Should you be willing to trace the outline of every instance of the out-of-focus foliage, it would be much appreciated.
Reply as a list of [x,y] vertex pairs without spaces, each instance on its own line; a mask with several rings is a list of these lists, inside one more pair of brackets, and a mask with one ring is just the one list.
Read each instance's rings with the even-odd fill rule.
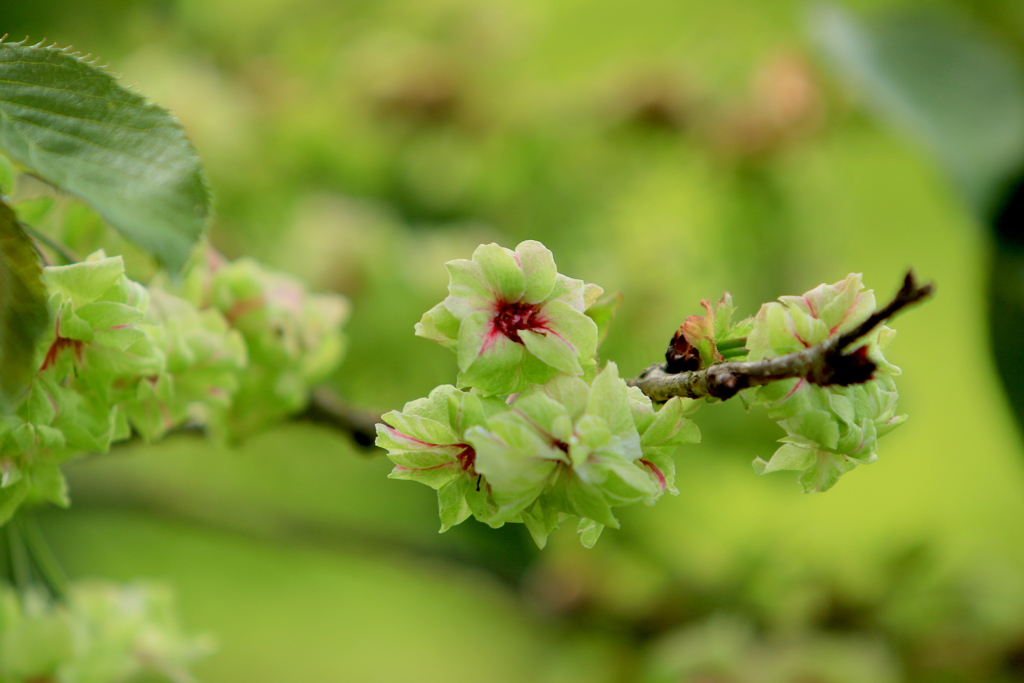
[[[730,290],[744,318],[756,303],[860,271],[884,298],[908,264],[939,283],[937,299],[903,318],[891,361],[902,367],[901,408],[914,417],[889,437],[886,460],[841,481],[827,496],[804,496],[791,480],[755,477],[748,459],[775,451],[776,428],[747,415],[729,402],[704,418],[702,452],[676,456],[678,497],[622,512],[622,531],[607,530],[595,550],[579,549],[571,531],[556,532],[540,555],[527,534],[467,522],[436,538],[436,495],[387,481],[389,462],[361,459],[343,439],[309,426],[291,425],[255,437],[238,450],[185,437],[84,462],[71,470],[75,512],[49,516],[45,525],[70,573],[172,578],[189,627],[218,634],[221,651],[196,666],[202,680],[457,680],[620,681],[717,675],[747,682],[763,661],[782,681],[800,674],[841,681],[1012,680],[1020,675],[1024,557],[1016,522],[1024,516],[1020,445],[984,345],[985,245],[975,221],[925,154],[855,110],[821,79],[805,33],[804,2],[444,1],[385,0],[374,2],[191,0],[67,4],[53,0],[13,6],[3,30],[88,47],[178,116],[203,156],[220,201],[211,241],[231,258],[247,254],[302,277],[314,290],[337,289],[353,300],[348,359],[332,379],[351,401],[384,411],[425,394],[457,372],[451,353],[409,334],[421,314],[445,295],[444,263],[484,243],[543,239],[565,271],[625,296],[600,352],[628,377],[660,357],[672,334],[702,300]],[[72,214],[65,227],[97,247],[119,240],[58,196],[50,210]],[[965,2],[975,14],[999,14],[1002,34],[1024,33],[1018,2]],[[44,204],[48,190],[23,178],[13,195]],[[853,10],[895,7],[899,0],[847,2]],[[128,254],[129,273],[144,280],[145,262]],[[858,662],[840,673],[820,659]],[[709,661],[717,651],[732,662],[726,670]]]
[[817,13],[815,31],[820,47],[845,82],[867,104],[869,109],[932,152],[958,191],[989,230],[992,248],[988,282],[990,344],[1005,389],[1020,427],[1024,428],[1024,287],[1024,49],[1021,6],[998,0],[986,3],[969,3],[958,12],[931,7],[901,8],[862,21],[833,6]]
[[145,681],[155,683],[183,683],[193,680],[188,672],[193,662],[213,651],[212,642],[206,638],[184,637],[177,621],[170,590],[165,586],[141,584],[120,586],[94,581],[75,584],[66,604],[55,604],[47,597],[34,593],[19,594],[0,584],[0,682],[13,683],[28,681],[52,681],[90,683],[105,683]]
[[1009,177],[1024,163],[1024,79],[1018,58],[989,32],[958,15],[929,9],[893,13],[865,25],[837,7],[827,7],[816,14],[816,36],[820,46],[846,78],[858,87],[859,94],[884,116],[921,141],[935,153],[979,215],[989,215]]

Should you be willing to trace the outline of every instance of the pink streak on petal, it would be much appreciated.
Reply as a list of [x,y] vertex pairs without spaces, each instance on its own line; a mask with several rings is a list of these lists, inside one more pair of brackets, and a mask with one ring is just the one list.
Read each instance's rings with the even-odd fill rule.
[[814,308],[813,303],[805,296],[801,296],[807,305],[813,318],[818,319],[818,315]]
[[558,333],[553,329],[551,327],[547,327],[547,321],[543,321],[545,323],[534,328],[534,331],[538,330],[542,330],[551,334],[567,345],[571,349],[575,350],[575,346],[571,343],[563,336]]
[[859,302],[861,298],[863,293],[862,292],[855,295],[855,299],[851,305],[844,313],[842,319],[834,327],[830,329],[830,335],[835,333],[842,325],[845,321],[849,314],[856,306]]
[[803,339],[800,336],[796,331],[792,321],[792,319],[788,319],[787,324],[789,328],[791,333],[805,348],[809,348],[811,345]]
[[652,470],[656,477],[662,490],[667,489],[667,481],[662,471],[651,462],[644,459],[640,459],[639,462]]
[[793,388],[782,400],[786,400],[793,396],[806,382],[806,379],[802,378],[796,383]]
[[496,339],[499,334],[501,334],[497,327],[492,320],[491,328],[486,337],[477,356],[477,358],[481,357],[482,355],[496,344]]
[[448,462],[438,465],[429,467],[421,468],[413,468],[397,465],[395,467],[396,470],[407,471],[415,471],[419,472],[433,470],[452,466],[455,462]]
[[429,447],[443,447],[450,446],[447,444],[441,444],[431,443],[419,440],[405,434],[389,426],[385,425],[385,431],[393,438],[398,441],[405,441]]

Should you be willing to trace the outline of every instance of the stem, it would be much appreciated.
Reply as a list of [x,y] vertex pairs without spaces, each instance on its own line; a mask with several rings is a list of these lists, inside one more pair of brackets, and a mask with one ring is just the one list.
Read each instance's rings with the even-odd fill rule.
[[724,355],[724,351],[744,347],[747,342],[747,337],[738,337],[740,338],[729,339],[714,343],[717,349],[717,350]]
[[721,350],[720,348],[719,351],[723,358],[727,360],[733,359],[744,358],[749,353],[749,349],[742,347],[737,348]]
[[28,590],[31,582],[31,567],[29,555],[15,518],[8,519],[7,524],[0,528],[6,548],[6,565],[4,573],[11,583],[20,594]]
[[655,402],[664,402],[675,396],[694,398],[716,398],[725,400],[734,396],[742,389],[793,378],[803,378],[818,386],[858,384],[870,380],[876,366],[867,356],[867,347],[862,347],[848,354],[844,352],[885,321],[909,306],[923,300],[933,293],[935,287],[930,283],[919,285],[912,271],[908,271],[901,287],[891,302],[871,315],[853,330],[801,351],[774,358],[750,362],[726,362],[716,363],[702,370],[668,373],[664,363],[652,365],[638,377],[627,381],[628,385],[638,387]]
[[22,509],[0,527],[0,580],[6,580],[18,593],[23,595],[32,589],[35,584],[40,583],[53,600],[64,602],[67,596],[67,580],[48,544],[46,542],[36,519],[30,511]]
[[78,263],[81,259],[79,258],[65,246],[27,224],[21,223],[23,228],[34,240],[43,244],[57,255],[66,264]]
[[355,409],[328,387],[318,387],[311,392],[310,403],[306,411],[299,416],[300,419],[333,428],[348,433],[356,444],[364,448],[373,448],[376,435],[376,425],[381,419],[380,414]]
[[50,594],[56,600],[63,602],[67,599],[67,588],[68,580],[45,538],[33,512],[26,510],[19,513],[22,538],[37,573]]

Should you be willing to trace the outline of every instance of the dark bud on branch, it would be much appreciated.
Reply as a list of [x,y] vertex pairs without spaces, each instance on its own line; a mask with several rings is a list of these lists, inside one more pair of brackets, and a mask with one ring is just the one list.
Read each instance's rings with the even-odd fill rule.
[[[906,275],[902,286],[890,303],[878,310],[850,331],[803,350],[774,358],[748,362],[719,362],[699,370],[699,353],[677,332],[666,355],[666,363],[652,365],[638,377],[628,381],[629,385],[638,387],[655,402],[664,402],[675,396],[694,398],[712,397],[724,400],[734,396],[743,389],[792,378],[803,378],[814,384],[824,386],[833,385],[846,386],[870,381],[877,367],[868,355],[867,345],[861,345],[851,352],[847,351],[884,322],[909,306],[922,301],[934,292],[932,283],[919,284],[911,270]],[[696,369],[688,369],[694,357],[697,363]]]
[[699,370],[701,366],[701,361],[698,349],[689,342],[683,335],[681,329],[675,332],[666,352],[665,372],[671,374]]

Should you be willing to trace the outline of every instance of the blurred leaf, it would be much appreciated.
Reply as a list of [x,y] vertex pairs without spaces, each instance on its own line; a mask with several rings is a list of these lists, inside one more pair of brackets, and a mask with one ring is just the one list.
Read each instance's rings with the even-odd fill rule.
[[1024,431],[1024,222],[1024,178],[1019,178],[996,211],[991,224],[994,234],[992,254],[987,270],[989,337],[995,365],[1019,427]]
[[879,115],[918,138],[936,154],[979,215],[987,214],[1010,173],[1016,170],[1024,157],[1024,79],[1013,55],[982,30],[963,19],[923,10],[891,15],[861,23],[834,4],[818,9],[813,18],[813,33],[821,49],[840,74]]
[[23,223],[29,226],[37,226],[43,220],[53,207],[55,203],[53,197],[45,196],[27,199],[16,202],[13,207],[19,220]]
[[174,271],[181,267],[204,228],[210,211],[210,198],[197,154],[178,123],[167,111],[147,102],[142,96],[119,85],[113,75],[67,50],[21,43],[0,43],[0,145],[15,161],[52,184],[87,200],[116,228]]
[[13,188],[16,173],[11,162],[2,154],[0,154],[0,194],[7,194],[11,192]]
[[0,408],[7,410],[15,405],[35,373],[33,358],[36,344],[48,325],[49,320],[44,289],[41,280],[41,264],[32,242],[19,224],[11,207],[0,199]]

